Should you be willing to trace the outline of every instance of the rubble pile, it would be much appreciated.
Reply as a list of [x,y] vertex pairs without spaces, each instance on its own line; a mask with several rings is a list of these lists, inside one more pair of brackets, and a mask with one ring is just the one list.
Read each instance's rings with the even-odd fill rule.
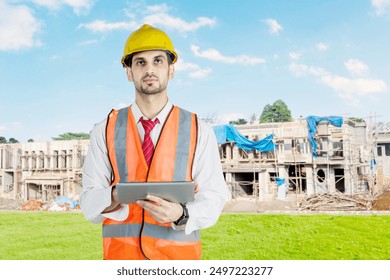
[[383,191],[382,193],[377,196],[373,205],[373,210],[382,211],[389,211],[390,209],[390,189]]
[[19,210],[26,211],[40,211],[44,210],[44,206],[45,204],[46,203],[35,200],[29,200],[20,207]]
[[48,202],[44,202],[33,199],[31,199],[25,203],[20,207],[17,209],[24,211],[57,211],[55,212],[63,211],[67,211],[67,212],[71,211],[75,209],[80,209],[80,205],[77,202],[73,201],[61,199],[55,199],[54,201]]
[[372,209],[373,205],[374,198],[368,193],[363,193],[355,195],[345,195],[341,193],[336,193],[332,194],[326,193],[322,193],[309,196],[300,203],[298,209],[300,211],[368,211]]

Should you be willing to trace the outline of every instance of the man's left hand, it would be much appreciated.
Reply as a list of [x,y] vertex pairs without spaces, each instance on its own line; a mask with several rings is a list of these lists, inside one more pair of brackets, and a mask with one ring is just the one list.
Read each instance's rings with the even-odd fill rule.
[[159,197],[151,195],[147,195],[146,198],[148,200],[137,200],[137,204],[147,211],[155,220],[161,223],[173,222],[177,220],[182,216],[183,212],[183,208],[179,203],[175,203],[167,201]]

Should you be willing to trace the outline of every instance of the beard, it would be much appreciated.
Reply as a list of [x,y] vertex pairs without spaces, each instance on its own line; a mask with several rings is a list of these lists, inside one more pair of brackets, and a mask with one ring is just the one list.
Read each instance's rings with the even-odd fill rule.
[[[161,81],[156,76],[152,75],[153,76],[145,76],[143,77],[140,83],[135,85],[137,91],[142,94],[147,95],[155,95],[160,93],[167,89],[167,83],[163,84],[159,82]],[[154,78],[158,81],[154,81],[153,84],[146,84],[142,82],[145,78]]]

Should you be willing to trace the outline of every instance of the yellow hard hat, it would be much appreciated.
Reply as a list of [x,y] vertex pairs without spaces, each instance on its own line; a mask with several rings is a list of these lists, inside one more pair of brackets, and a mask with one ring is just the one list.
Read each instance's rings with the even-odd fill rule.
[[172,60],[172,64],[176,62],[178,56],[176,52],[174,51],[174,47],[170,39],[167,34],[163,31],[157,28],[155,28],[147,24],[144,24],[137,30],[132,33],[128,38],[125,44],[123,57],[121,61],[123,66],[126,67],[125,61],[126,57],[137,52],[153,50],[161,50],[168,51],[171,55]]

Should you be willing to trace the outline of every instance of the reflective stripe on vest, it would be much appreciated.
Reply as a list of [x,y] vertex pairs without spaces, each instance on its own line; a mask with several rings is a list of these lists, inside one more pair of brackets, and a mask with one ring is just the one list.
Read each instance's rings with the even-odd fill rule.
[[[194,242],[199,241],[199,232],[194,232],[189,235],[183,235],[181,231],[177,231],[170,227],[163,227],[151,224],[145,224],[142,231],[142,235],[152,237],[158,239],[187,242]],[[106,225],[103,229],[103,237],[109,237],[113,238],[122,237],[138,237],[142,226],[142,224],[115,224],[111,225]]]
[[126,182],[128,166],[127,168],[126,157],[126,141],[127,129],[128,111],[129,107],[125,108],[120,110],[119,109],[117,119],[115,125],[115,141],[114,143],[115,147],[115,151],[118,171],[120,175],[121,182]]
[[[130,108],[125,108],[118,111],[114,110],[110,113],[107,123],[106,138],[109,157],[113,170],[112,186],[119,182],[146,181],[192,181],[192,166],[195,153],[197,138],[197,124],[196,115],[178,107],[174,106],[168,116],[163,127],[151,161],[150,167],[148,167],[143,156],[141,143],[136,124]],[[129,214],[127,219],[123,221],[118,221],[107,219],[103,222],[103,238],[105,259],[137,259],[146,257],[152,259],[199,259],[201,254],[201,248],[199,232],[195,231],[187,236],[184,231],[177,231],[172,228],[170,223],[159,224],[156,220],[136,204],[129,204]]]

